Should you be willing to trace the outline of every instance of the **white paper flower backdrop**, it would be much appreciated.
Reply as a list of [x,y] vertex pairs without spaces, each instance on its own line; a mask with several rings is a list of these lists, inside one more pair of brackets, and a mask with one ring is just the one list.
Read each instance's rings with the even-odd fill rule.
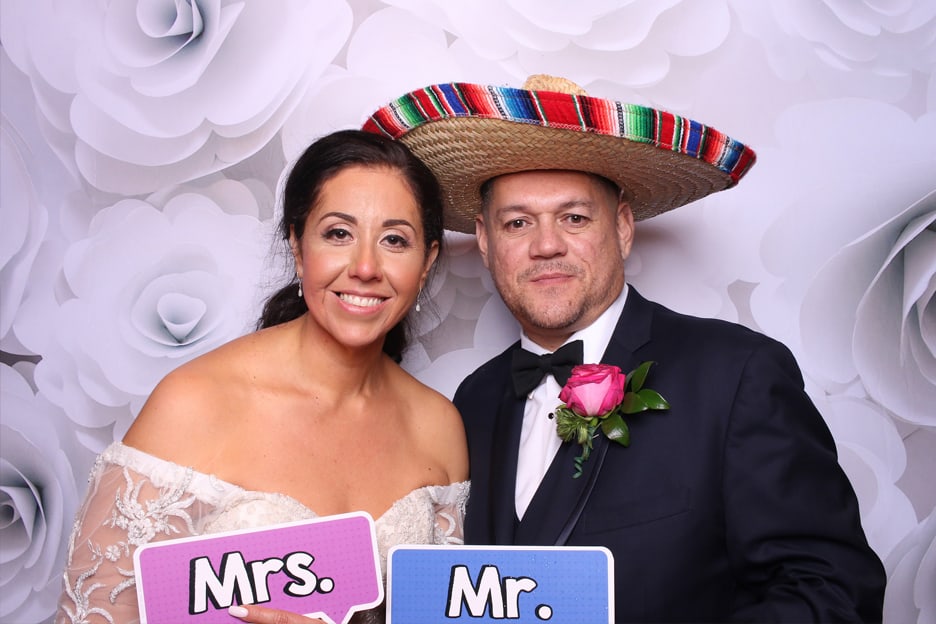
[[[797,353],[813,397],[835,435],[842,464],[858,491],[866,533],[888,568],[886,622],[936,622],[936,487],[936,148],[936,4],[928,0],[767,1],[721,0],[588,0],[573,3],[526,0],[240,0],[3,0],[1,6],[0,231],[0,432],[0,622],[38,622],[51,617],[69,524],[96,451],[123,434],[154,384],[168,369],[250,329],[262,297],[285,272],[273,238],[274,200],[284,168],[312,139],[334,129],[358,126],[371,110],[409,89],[454,80],[519,86],[530,72],[566,75],[596,95],[647,104],[705,121],[754,146],[760,161],[738,188],[639,225],[637,245],[627,265],[629,279],[647,295],[686,312],[736,320],[781,339]],[[517,328],[495,293],[470,236],[450,236],[447,260],[430,287],[434,305],[416,319],[417,340],[404,362],[412,372],[450,397],[462,376],[515,339]]]
[[46,347],[33,350],[44,354],[35,371],[40,390],[70,384],[74,392],[63,396],[61,406],[77,424],[97,428],[113,425],[112,412],[96,406],[130,407],[113,433],[124,432],[155,383],[181,362],[219,345],[249,328],[259,309],[254,305],[260,291],[263,264],[271,239],[271,229],[258,219],[257,201],[242,182],[223,180],[201,191],[173,189],[158,199],[124,199],[97,212],[86,237],[70,245],[62,261],[62,275],[73,296],[43,317],[28,316],[15,322],[15,330],[29,346],[38,341]]
[[222,0],[96,2],[85,0],[64,3],[44,0],[5,3],[2,31],[4,49],[32,79],[39,107],[62,149],[89,183],[102,190],[128,194],[152,191],[171,183],[193,179],[244,160],[273,138],[304,93],[345,43],[351,27],[351,7],[343,0],[302,1],[272,0],[257,2]]

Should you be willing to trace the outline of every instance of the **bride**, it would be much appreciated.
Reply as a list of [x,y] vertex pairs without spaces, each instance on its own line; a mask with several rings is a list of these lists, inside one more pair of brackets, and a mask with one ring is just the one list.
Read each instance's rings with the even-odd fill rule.
[[[96,461],[85,501],[78,512],[70,543],[56,623],[138,622],[139,616],[133,573],[133,551],[152,541],[255,527],[353,511],[367,511],[374,519],[382,564],[390,547],[399,543],[461,543],[461,520],[468,492],[467,450],[460,416],[449,401],[405,372],[398,364],[405,342],[404,319],[418,297],[443,243],[441,195],[434,177],[402,144],[371,134],[349,130],[333,133],[312,144],[294,165],[285,187],[280,231],[295,259],[296,279],[268,300],[257,331],[237,339],[176,369],[159,383],[123,440],[108,447]],[[379,609],[357,614],[354,621],[382,622],[383,614]]]

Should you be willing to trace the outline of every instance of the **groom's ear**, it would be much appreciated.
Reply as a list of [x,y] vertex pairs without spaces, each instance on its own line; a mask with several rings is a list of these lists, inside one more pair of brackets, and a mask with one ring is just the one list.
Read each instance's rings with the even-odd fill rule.
[[626,259],[629,255],[633,244],[635,229],[634,219],[632,211],[628,202],[621,197],[618,202],[616,213],[616,225],[622,259]]
[[482,260],[486,268],[490,269],[487,252],[488,250],[488,240],[483,213],[479,213],[475,218],[475,228],[477,243]]

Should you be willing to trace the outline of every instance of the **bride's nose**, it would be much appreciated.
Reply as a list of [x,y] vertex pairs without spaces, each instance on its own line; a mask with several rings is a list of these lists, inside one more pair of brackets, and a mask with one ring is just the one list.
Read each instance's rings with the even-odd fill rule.
[[355,245],[354,251],[350,260],[348,271],[351,276],[364,281],[380,280],[382,273],[380,259],[379,255],[374,247],[368,244]]

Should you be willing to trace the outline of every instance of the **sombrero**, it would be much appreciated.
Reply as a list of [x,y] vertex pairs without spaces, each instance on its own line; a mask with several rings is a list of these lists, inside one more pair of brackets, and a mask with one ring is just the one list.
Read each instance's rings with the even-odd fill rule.
[[402,141],[437,174],[445,195],[445,228],[473,234],[475,216],[480,206],[480,186],[495,176],[521,171],[555,169],[591,172],[612,180],[625,192],[636,219],[645,219],[735,185],[756,161],[753,150],[719,131],[692,120],[652,108],[588,96],[580,87],[562,78],[540,75],[531,76],[521,89],[461,83],[432,85],[406,94],[376,111],[364,124],[364,129]]

